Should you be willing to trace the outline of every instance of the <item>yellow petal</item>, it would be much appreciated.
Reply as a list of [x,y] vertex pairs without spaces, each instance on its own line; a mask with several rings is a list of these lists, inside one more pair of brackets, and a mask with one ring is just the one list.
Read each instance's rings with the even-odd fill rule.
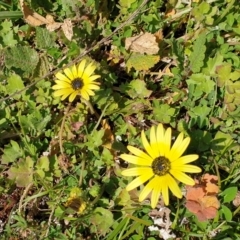
[[186,164],[194,161],[198,159],[199,156],[195,154],[190,154],[192,155],[186,155],[181,157],[177,159],[171,163],[172,165],[176,164],[177,165]]
[[89,78],[95,70],[96,68],[97,67],[92,64],[94,63],[90,63],[85,69],[83,74],[82,77],[83,78]]
[[169,153],[171,146],[171,128],[167,128],[166,132],[165,130],[164,143],[164,156],[168,156],[169,154]]
[[171,175],[179,181],[187,185],[191,185],[191,186],[195,184],[195,181],[190,177],[181,171],[175,170],[176,169],[171,169],[170,171]]
[[148,162],[149,160],[149,165],[151,165],[153,161],[153,159],[148,155],[139,149],[132,146],[127,146],[127,149],[133,154],[141,158],[143,158],[147,160]]
[[152,190],[154,185],[155,185],[155,177],[149,181],[146,185],[141,192],[139,196],[139,201],[141,202],[145,199],[146,199],[149,194]]
[[71,83],[71,80],[66,77],[66,76],[59,72],[55,75],[59,80],[60,80],[70,83]]
[[74,91],[72,88],[67,88],[69,89],[63,89],[57,90],[54,92],[53,93],[54,96],[59,96],[67,94],[69,95],[70,94]]
[[129,191],[143,184],[153,176],[154,175],[150,175],[148,172],[147,174],[141,175],[135,179],[130,183],[127,185],[126,190]]
[[78,77],[78,73],[75,63],[72,67],[71,71],[74,79],[78,78],[79,76]]
[[[169,157],[168,157],[171,162],[179,158],[184,153],[190,142],[190,138],[188,137],[184,139],[180,142],[179,140],[175,145],[175,142],[170,152]],[[184,136],[182,135],[184,134],[179,134],[179,138],[181,138],[181,135]]]
[[193,173],[200,173],[202,171],[201,168],[198,167],[193,165],[175,165],[171,167],[175,170],[177,170],[182,172]]
[[90,89],[97,90],[101,88],[97,85],[93,84],[89,84],[87,87]]
[[85,90],[83,88],[81,91],[81,96],[88,101],[89,100],[89,96]]
[[162,184],[162,195],[164,203],[166,206],[169,205],[169,198],[168,183],[165,181],[163,181]]
[[154,151],[148,141],[144,132],[143,130],[141,133],[141,137],[143,145],[147,153],[154,159],[157,157]]
[[89,82],[92,82],[97,79],[101,77],[100,75],[93,75],[88,78]]
[[[55,80],[56,85],[53,86],[58,86],[58,88],[58,89],[63,88],[70,88],[71,86],[71,84],[67,82],[59,80]],[[57,90],[57,87],[55,87],[56,88]]]
[[156,135],[156,131],[154,126],[152,126],[150,130],[150,143],[152,150],[154,153],[155,158],[159,157],[158,145]]
[[74,78],[74,77],[71,70],[68,68],[67,68],[63,70],[67,77],[71,80],[75,79]]
[[72,102],[76,97],[78,93],[79,92],[75,91],[69,96],[69,102]]
[[165,141],[164,135],[165,135],[164,133],[165,131],[162,124],[159,124],[157,127],[156,137],[157,139],[158,144],[158,148],[160,156],[164,156],[165,152],[164,151],[164,143],[165,145],[164,141]]
[[86,60],[85,59],[81,61],[78,67],[78,77],[81,78],[82,78],[82,77],[86,63]]
[[147,166],[151,166],[151,164],[149,164],[149,161],[147,159],[138,157],[136,156],[131,155],[127,154],[121,154],[120,157],[121,158],[126,161],[130,163],[132,163],[138,165]]
[[88,89],[86,89],[86,93],[87,92],[89,96],[94,96],[95,94],[92,90]]
[[156,176],[155,179],[155,180],[152,193],[151,200],[151,207],[154,208],[156,207],[158,202],[159,202],[159,198],[162,190],[162,182],[164,179],[165,178]]
[[69,96],[68,92],[67,94],[63,94],[61,98],[62,101],[68,97]]
[[133,168],[127,169],[122,171],[121,174],[124,176],[137,176],[145,174],[149,174],[150,176],[153,175],[153,172],[151,168],[141,167],[135,167],[137,168]]
[[168,185],[171,191],[176,197],[181,198],[182,198],[182,193],[175,179],[169,174],[166,175],[166,180],[168,183]]

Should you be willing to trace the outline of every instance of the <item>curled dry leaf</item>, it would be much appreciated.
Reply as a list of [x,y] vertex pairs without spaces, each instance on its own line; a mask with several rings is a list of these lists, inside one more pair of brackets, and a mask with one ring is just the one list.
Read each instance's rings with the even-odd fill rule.
[[238,191],[236,195],[236,196],[233,201],[233,205],[236,207],[239,207],[240,205],[240,191]]
[[129,50],[133,52],[137,52],[143,54],[145,53],[150,55],[157,54],[159,50],[158,42],[157,42],[156,38],[157,37],[150,33],[142,33],[139,35],[134,37],[126,38],[125,42],[125,46],[126,50]]
[[102,124],[102,128],[105,130],[104,135],[102,141],[103,139],[103,145],[105,148],[112,149],[112,144],[114,141],[114,136],[111,130],[111,128],[106,119],[103,119],[101,123]]
[[73,36],[73,28],[72,23],[70,19],[65,19],[63,25],[62,23],[61,27],[66,37],[70,42]]
[[25,21],[30,25],[33,26],[39,26],[44,24],[48,24],[48,20],[42,16],[32,10],[27,6],[23,0],[20,0],[20,6],[24,16]]

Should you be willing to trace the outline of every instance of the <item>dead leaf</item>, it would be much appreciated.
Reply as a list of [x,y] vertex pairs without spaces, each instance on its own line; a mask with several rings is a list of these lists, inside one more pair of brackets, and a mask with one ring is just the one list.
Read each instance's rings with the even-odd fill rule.
[[20,0],[20,6],[24,16],[25,21],[30,25],[35,27],[46,24],[46,29],[51,32],[61,27],[64,34],[69,41],[73,40],[72,39],[73,33],[73,28],[72,23],[70,19],[65,19],[63,23],[59,22],[55,22],[52,16],[48,14],[46,17],[44,17],[39,14],[35,12],[27,6],[24,2],[24,0]]
[[233,205],[236,207],[240,206],[240,191],[238,191],[236,196],[233,201]]
[[48,24],[46,26],[47,30],[51,32],[54,31],[62,26],[62,23],[58,22],[55,22],[52,16],[48,14],[46,17],[47,21],[48,19]]
[[176,12],[177,11],[173,8],[171,9],[170,9],[166,12],[165,16],[168,17],[174,16]]
[[195,214],[199,221],[206,221],[206,220],[215,218],[216,214],[217,214],[217,210],[220,206],[220,203],[217,198],[216,195],[218,192],[218,187],[215,183],[217,180],[217,176],[213,175],[205,174],[198,183],[194,185],[196,186],[188,186],[186,187],[187,191],[186,196],[186,208],[191,212]]
[[145,32],[147,33],[142,33],[139,35],[134,37],[126,38],[125,43],[125,49],[133,52],[137,52],[143,54],[145,53],[150,55],[157,54],[159,50],[159,48],[158,44],[156,40],[156,36],[152,35],[154,34],[149,33]]
[[24,16],[24,18],[27,23],[32,26],[39,26],[45,24],[49,23],[48,22],[48,20],[42,16],[32,10],[25,4],[23,0],[20,0],[20,6]]
[[102,128],[105,130],[104,135],[102,141],[103,139],[103,146],[108,149],[112,149],[112,144],[114,141],[114,136],[111,130],[111,128],[109,124],[108,124],[106,119],[104,119],[103,121],[102,119],[101,125],[102,123]]
[[73,28],[72,23],[70,19],[65,19],[63,25],[62,23],[61,27],[66,37],[70,42],[73,36]]

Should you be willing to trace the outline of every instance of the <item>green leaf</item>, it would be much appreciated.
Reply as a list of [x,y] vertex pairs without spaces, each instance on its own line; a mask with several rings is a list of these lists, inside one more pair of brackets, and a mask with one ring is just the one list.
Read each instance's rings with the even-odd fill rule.
[[223,203],[228,203],[230,202],[236,197],[238,189],[236,188],[238,187],[233,186],[235,187],[230,187],[224,190],[221,195],[225,196],[224,197],[224,199]]
[[38,161],[36,165],[36,174],[37,172],[42,179],[45,177],[45,172],[48,172],[49,170],[49,158],[45,156],[43,156],[39,159],[38,160]]
[[55,46],[54,38],[53,34],[55,33],[53,32],[50,33],[46,28],[42,28],[38,27],[37,29],[36,27],[36,41],[38,48],[43,49],[47,49]]
[[231,69],[231,65],[227,63],[225,63],[221,65],[216,68],[216,71],[218,75],[217,82],[217,83],[219,87],[223,87],[225,85],[226,81],[228,81],[230,77]]
[[21,148],[19,147],[18,143],[12,140],[9,142],[11,143],[6,146],[5,147],[3,151],[4,154],[2,155],[2,159],[1,163],[3,164],[7,164],[13,162],[18,158],[23,156],[23,152]]
[[152,91],[148,90],[146,87],[146,83],[144,81],[137,79],[136,80],[132,80],[130,83],[120,87],[127,92],[129,96],[130,97],[134,99],[135,98],[142,98],[149,97],[151,95]]
[[232,212],[229,208],[224,205],[222,205],[221,208],[220,212],[222,212],[223,213],[225,218],[227,221],[231,221],[232,219],[232,215],[233,217]]
[[194,74],[195,73],[200,72],[200,70],[204,64],[203,59],[204,61],[206,48],[205,44],[206,40],[206,35],[207,34],[203,33],[201,34],[200,34],[195,42],[194,41],[193,47],[193,51],[190,56],[189,58],[190,64],[190,68]]
[[106,233],[110,231],[110,227],[112,226],[114,222],[113,215],[109,210],[99,207],[97,207],[92,214],[89,220],[93,226],[92,226],[94,233],[96,230],[95,228],[97,228],[97,231],[101,235],[103,236],[107,234]]
[[12,68],[12,67],[21,69],[22,70],[28,73],[29,73],[33,72],[37,65],[39,60],[39,57],[36,51],[33,49],[27,46],[15,46],[17,47],[8,48],[4,51],[5,57],[5,63],[8,68]]
[[218,51],[217,54],[213,57],[215,58],[209,58],[207,62],[207,67],[203,69],[203,73],[207,74],[206,75],[210,74],[211,76],[215,76],[216,74],[216,70],[217,66],[223,65],[222,64],[223,60],[223,56]]
[[134,69],[139,71],[146,70],[144,71],[148,70],[154,66],[160,59],[160,57],[159,56],[147,55],[140,54],[136,53],[132,53],[127,60],[126,65],[128,69],[129,72],[131,68],[135,68]]
[[[9,94],[11,94],[24,88],[25,87],[23,82],[20,76],[18,75],[15,74],[11,75],[8,79],[8,83],[6,87],[7,90]],[[17,99],[21,97],[19,95],[15,95],[15,96],[13,97]]]
[[34,164],[33,160],[29,157],[25,158],[27,159],[20,159],[18,162],[16,167],[14,166],[11,167],[8,171],[8,178],[14,180],[15,180],[17,186],[20,187],[25,187],[32,182],[33,178],[33,164]]
[[191,122],[191,124],[196,123],[198,124],[200,128],[204,127],[204,126],[208,125],[209,119],[206,117],[210,115],[209,114],[211,110],[211,108],[210,108],[205,105],[200,105],[193,108],[192,107],[190,112],[189,110],[189,115],[192,117]]
[[153,103],[153,113],[154,119],[160,122],[167,123],[171,123],[174,116],[176,112],[176,110],[175,108],[171,108],[168,104],[160,104],[158,100],[154,100]]

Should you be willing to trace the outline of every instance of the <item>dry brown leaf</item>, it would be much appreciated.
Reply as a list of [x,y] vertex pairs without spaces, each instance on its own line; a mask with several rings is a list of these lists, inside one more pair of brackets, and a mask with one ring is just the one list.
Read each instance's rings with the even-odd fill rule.
[[61,27],[62,23],[58,22],[55,22],[52,16],[48,14],[46,17],[47,21],[48,19],[48,24],[46,26],[47,30],[51,32],[56,30],[57,29]]
[[114,140],[114,136],[111,130],[111,128],[106,119],[104,119],[103,121],[102,119],[101,125],[102,123],[102,128],[105,130],[104,135],[102,141],[103,139],[103,146],[107,148],[108,149],[112,149],[112,144]]
[[48,20],[42,16],[32,10],[25,4],[23,0],[20,0],[20,6],[24,16],[24,18],[27,23],[32,26],[39,26],[44,24],[48,24]]
[[150,55],[157,54],[159,50],[159,48],[158,44],[156,40],[156,36],[150,33],[142,33],[139,35],[134,37],[126,38],[125,42],[125,46],[126,50],[131,50],[129,51],[137,52],[143,54],[145,53]]
[[35,27],[46,24],[46,27],[48,31],[52,32],[61,27],[63,31],[64,34],[69,41],[71,41],[73,34],[73,28],[72,23],[70,19],[65,19],[63,23],[57,22],[56,23],[51,15],[47,15],[46,18],[35,12],[27,6],[24,2],[24,0],[19,0],[20,2],[21,9],[23,13],[25,21],[30,25]]
[[72,23],[70,19],[65,19],[63,25],[62,23],[61,27],[66,37],[70,42],[73,36],[73,28]]
[[154,33],[154,35],[156,38],[156,42],[160,43],[163,39],[164,38],[163,35],[162,29],[158,30],[158,31]]
[[170,9],[166,12],[165,16],[168,17],[170,17],[175,15],[176,11],[175,9]]

